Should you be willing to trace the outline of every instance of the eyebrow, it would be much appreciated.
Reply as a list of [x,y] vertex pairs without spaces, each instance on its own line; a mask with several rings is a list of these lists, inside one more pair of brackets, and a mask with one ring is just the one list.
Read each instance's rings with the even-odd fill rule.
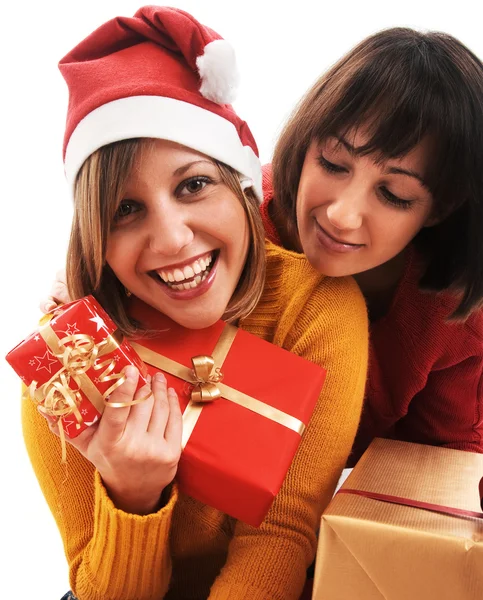
[[201,163],[205,163],[210,165],[213,166],[213,162],[208,160],[202,159],[194,161],[193,161],[184,165],[183,165],[174,171],[173,175],[176,176],[182,175],[188,171],[192,166]]
[[[428,185],[421,175],[415,171],[410,169],[405,169],[398,167],[389,167],[386,171],[387,174],[397,174],[409,176],[416,179],[426,188],[428,188]],[[345,148],[352,156],[357,156],[359,149],[355,147],[342,137],[335,136],[336,138]]]

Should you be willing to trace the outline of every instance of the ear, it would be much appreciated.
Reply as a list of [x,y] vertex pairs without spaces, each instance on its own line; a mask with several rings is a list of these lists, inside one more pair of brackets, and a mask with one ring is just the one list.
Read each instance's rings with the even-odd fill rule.
[[427,228],[432,227],[439,224],[440,223],[444,220],[444,217],[435,215],[429,215],[423,226],[423,227]]
[[432,210],[428,216],[423,226],[427,228],[436,226],[443,222],[451,213],[447,211],[436,211]]

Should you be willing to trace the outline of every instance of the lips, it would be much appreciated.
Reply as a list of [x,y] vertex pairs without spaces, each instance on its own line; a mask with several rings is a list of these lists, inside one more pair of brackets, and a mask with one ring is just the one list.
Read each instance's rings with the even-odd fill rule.
[[183,265],[180,265],[174,268],[167,268],[159,269],[154,271],[164,284],[173,290],[193,289],[207,278],[214,260],[216,259],[216,251],[211,251]]
[[155,270],[151,271],[149,274],[162,288],[167,295],[172,298],[182,300],[187,300],[204,294],[211,286],[215,278],[216,270],[219,254],[219,250],[215,250],[200,256],[177,266]]
[[316,219],[314,219],[315,225],[315,233],[320,244],[327,250],[337,253],[342,253],[353,252],[359,250],[365,246],[365,244],[356,244],[337,238],[330,234],[320,225]]

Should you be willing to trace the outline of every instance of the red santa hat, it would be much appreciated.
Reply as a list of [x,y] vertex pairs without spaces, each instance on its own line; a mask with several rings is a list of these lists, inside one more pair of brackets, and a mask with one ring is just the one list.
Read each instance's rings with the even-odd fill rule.
[[212,30],[202,25],[186,12],[175,8],[148,6],[139,9],[132,18],[118,17],[105,23],[79,44],[60,61],[59,68],[70,90],[64,146],[65,175],[72,186],[80,168],[87,157],[102,146],[121,140],[142,137],[159,138],[179,143],[225,163],[240,173],[245,188],[252,185],[261,200],[261,170],[256,143],[246,123],[237,116],[230,104],[234,99],[238,77],[234,52],[230,45]]

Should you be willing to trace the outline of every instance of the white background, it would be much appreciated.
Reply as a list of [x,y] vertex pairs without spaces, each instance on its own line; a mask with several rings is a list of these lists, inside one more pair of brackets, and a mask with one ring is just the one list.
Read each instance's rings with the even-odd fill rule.
[[[2,428],[0,439],[1,462],[0,597],[11,600],[58,600],[68,588],[67,574],[60,540],[53,520],[38,487],[23,446],[19,416],[19,381],[2,356],[35,328],[39,316],[38,301],[46,295],[55,272],[63,263],[70,223],[71,208],[63,175],[61,152],[67,96],[64,82],[57,69],[57,61],[97,26],[117,15],[131,16],[143,3],[124,0],[42,1],[9,2],[2,10],[2,33],[0,41],[1,83],[0,125],[2,149],[0,195],[3,216],[0,220],[1,295],[0,373],[3,395],[1,406]],[[294,104],[317,76],[366,35],[385,27],[406,25],[421,29],[443,30],[458,37],[478,55],[483,58],[483,39],[481,22],[476,14],[477,0],[452,2],[419,0],[374,1],[266,0],[248,0],[238,3],[229,0],[173,1],[169,5],[183,8],[227,38],[236,48],[242,81],[236,109],[250,125],[259,145],[262,162],[269,162],[275,137]]]

